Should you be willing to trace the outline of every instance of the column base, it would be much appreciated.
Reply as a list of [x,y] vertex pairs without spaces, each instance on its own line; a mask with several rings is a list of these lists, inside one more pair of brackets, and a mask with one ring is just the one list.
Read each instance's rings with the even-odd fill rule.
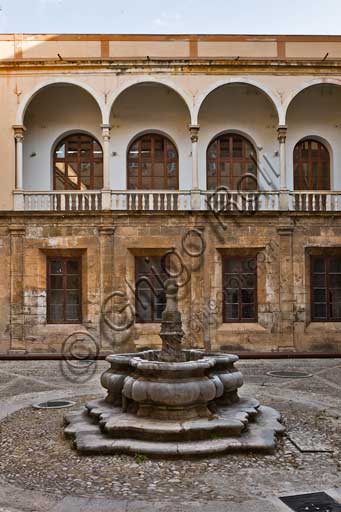
[[199,189],[192,189],[191,192],[191,209],[194,210],[201,210],[201,194]]

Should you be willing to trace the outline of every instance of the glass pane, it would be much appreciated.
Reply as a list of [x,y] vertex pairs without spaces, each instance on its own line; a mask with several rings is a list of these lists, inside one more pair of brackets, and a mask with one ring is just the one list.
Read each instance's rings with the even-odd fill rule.
[[240,278],[239,274],[225,274],[224,277],[224,288],[239,288],[240,286]]
[[243,155],[242,146],[243,148],[243,142],[242,138],[240,138],[234,137],[233,144],[233,157],[242,157]]
[[335,303],[331,304],[330,311],[331,319],[340,319],[341,317],[341,302],[337,302],[339,303]]
[[95,177],[93,180],[93,185],[95,190],[103,188],[103,178],[101,177]]
[[331,258],[330,261],[330,267],[329,265],[330,272],[340,272],[341,274],[341,259],[339,258]]
[[80,173],[82,177],[90,177],[91,168],[91,164],[87,162],[81,162],[80,165]]
[[330,287],[341,288],[341,274],[329,274],[329,281]]
[[231,289],[225,288],[225,302],[228,303],[238,303],[238,290],[236,289]]
[[51,289],[55,290],[58,289],[62,289],[63,287],[63,276],[57,276],[51,275],[50,280],[50,285]]
[[326,318],[326,304],[314,304],[313,308],[314,318],[320,318],[322,319]]
[[65,156],[65,144],[63,144],[57,148],[56,153],[56,157],[59,158],[64,158]]
[[224,260],[224,268],[225,272],[230,272],[228,273],[235,272],[239,272],[241,269],[241,260],[236,258],[229,258]]
[[313,274],[312,279],[312,283],[314,287],[324,287],[325,285],[325,274]]
[[53,291],[51,290],[49,298],[49,302],[51,305],[58,304],[60,304],[59,305],[64,303],[64,291],[62,290],[58,291],[54,290]]
[[73,275],[68,275],[67,278],[67,289],[79,289],[80,287],[80,281],[79,276]]
[[255,313],[254,304],[248,304],[246,305],[242,305],[242,319],[251,319],[255,317]]
[[313,301],[316,302],[326,302],[326,290],[324,289],[314,289],[313,292]]
[[[341,289],[335,288],[329,290],[330,296],[330,301],[333,302],[341,302]],[[318,300],[315,302],[319,302]]]
[[176,163],[172,162],[167,164],[167,172],[168,176],[172,176],[176,175],[177,167]]
[[49,321],[53,323],[62,323],[64,320],[63,313],[64,315],[63,306],[61,305],[51,305],[49,309]]
[[323,258],[315,258],[314,257],[312,266],[313,272],[325,272],[325,259]]
[[68,291],[66,294],[66,303],[70,305],[78,305],[79,303],[79,292],[72,292]]
[[243,289],[242,292],[242,303],[253,303],[254,301],[254,292],[253,290],[249,290]]
[[59,260],[60,261],[56,260],[57,261],[51,261],[50,264],[50,273],[55,274],[61,274],[63,271],[63,262]]
[[66,313],[66,321],[75,321],[79,319],[79,307],[76,305],[66,305],[66,309],[65,307]]
[[75,260],[68,260],[67,263],[67,273],[70,274],[75,273],[73,274],[78,274],[79,272],[79,261]]
[[238,305],[232,304],[225,304],[225,319],[236,320],[238,320]]
[[94,162],[93,164],[93,168],[94,176],[97,177],[102,177],[103,175],[103,166],[102,162]]

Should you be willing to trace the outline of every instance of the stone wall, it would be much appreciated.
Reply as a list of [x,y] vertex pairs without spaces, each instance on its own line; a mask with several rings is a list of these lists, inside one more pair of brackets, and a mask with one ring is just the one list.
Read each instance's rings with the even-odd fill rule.
[[[299,351],[340,352],[341,328],[340,323],[322,323],[310,322],[310,287],[309,264],[310,255],[328,251],[341,252],[341,214],[271,214],[259,213],[224,217],[225,229],[221,227],[211,213],[124,213],[114,214],[108,212],[88,214],[75,213],[35,215],[31,214],[3,214],[0,219],[0,250],[2,265],[2,276],[0,283],[0,353],[59,353],[66,337],[76,331],[87,331],[100,340],[102,351],[125,351],[132,348],[160,345],[159,324],[135,324],[126,331],[114,332],[101,319],[101,305],[109,294],[116,290],[124,292],[134,305],[135,256],[160,255],[174,248],[177,254],[174,258],[183,265],[179,278],[183,284],[179,295],[179,306],[183,316],[186,345],[206,346],[227,351],[246,351],[262,352],[295,350]],[[81,325],[55,325],[46,323],[46,258],[50,255],[79,255],[82,259],[82,297],[83,321]],[[257,256],[258,323],[222,323],[221,299],[222,259],[223,254]],[[202,256],[198,257],[189,256],[189,252],[199,252],[201,247]],[[198,233],[202,233],[203,246]]]

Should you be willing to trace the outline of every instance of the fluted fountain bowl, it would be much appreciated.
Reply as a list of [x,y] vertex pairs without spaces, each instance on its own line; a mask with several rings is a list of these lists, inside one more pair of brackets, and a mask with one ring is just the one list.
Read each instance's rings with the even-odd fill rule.
[[243,384],[242,374],[234,366],[238,356],[221,353],[207,353],[197,350],[182,350],[181,343],[184,333],[182,329],[181,315],[177,308],[178,285],[174,279],[168,279],[165,284],[167,302],[162,318],[160,335],[163,349],[107,356],[106,360],[111,367],[102,374],[101,383],[108,393],[105,398],[89,402],[83,410],[68,414],[65,418],[65,434],[72,438],[76,449],[85,453],[141,453],[157,456],[172,456],[201,455],[245,449],[274,450],[276,443],[276,434],[283,432],[279,413],[268,407],[261,407],[257,400],[250,398],[239,398],[238,390]]
[[283,432],[279,413],[268,407],[261,407],[256,399],[238,397],[238,390],[243,384],[242,373],[233,365],[240,359],[236,355],[217,353],[207,353],[197,350],[182,350],[183,360],[179,362],[162,361],[162,350],[149,350],[142,352],[111,355],[106,358],[111,367],[102,374],[101,382],[107,393],[106,398],[90,401],[82,411],[72,412],[66,416],[65,434],[73,439],[74,445],[79,451],[86,453],[143,453],[153,456],[175,456],[198,455],[248,449],[272,451],[276,443],[276,434]]

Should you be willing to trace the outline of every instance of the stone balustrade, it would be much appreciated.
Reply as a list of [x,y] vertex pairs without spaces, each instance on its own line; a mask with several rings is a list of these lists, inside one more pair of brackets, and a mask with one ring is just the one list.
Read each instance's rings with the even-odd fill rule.
[[200,190],[184,191],[140,191],[109,190],[93,191],[73,191],[14,191],[14,211],[101,211],[105,210],[128,211],[189,211],[193,210],[223,212],[236,212],[277,211],[281,210],[318,212],[323,211],[341,211],[341,191],[254,191],[250,192],[228,191],[204,191]]

